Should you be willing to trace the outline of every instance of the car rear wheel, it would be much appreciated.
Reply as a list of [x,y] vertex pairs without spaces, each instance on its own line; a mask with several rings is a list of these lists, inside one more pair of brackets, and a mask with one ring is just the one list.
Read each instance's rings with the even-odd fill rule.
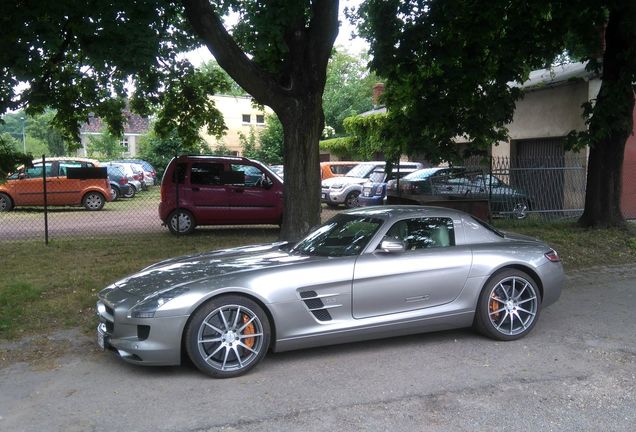
[[512,218],[520,220],[525,219],[528,215],[529,205],[526,201],[520,201],[515,204],[512,209]]
[[125,198],[132,198],[134,197],[136,193],[136,189],[134,185],[130,184],[128,190],[129,191],[122,196]]
[[349,209],[357,207],[360,205],[358,200],[360,193],[359,191],[352,191],[346,196],[344,204],[345,204],[345,207]]
[[540,293],[534,280],[528,275],[522,271],[511,269],[496,273],[487,283],[480,294],[475,319],[475,326],[478,331],[491,338],[505,341],[519,339],[531,331],[538,319],[540,311],[541,301]]
[[121,194],[119,189],[115,187],[112,187],[111,190],[112,199],[113,201],[117,201],[120,198]]
[[249,371],[263,358],[269,346],[270,338],[270,326],[267,317],[262,309],[256,302],[241,296],[228,295],[212,299],[193,314],[185,331],[185,343],[187,354],[199,370],[215,378],[227,378],[239,376]]
[[101,193],[97,192],[89,192],[83,197],[82,203],[85,208],[90,211],[97,211],[102,209],[105,203],[105,198]]
[[196,226],[196,223],[193,216],[189,211],[183,209],[179,209],[172,212],[169,217],[167,224],[170,231],[174,234],[189,234],[193,232]]
[[11,199],[7,194],[1,193],[0,194],[0,212],[3,211],[8,211],[12,210],[13,206],[13,203]]

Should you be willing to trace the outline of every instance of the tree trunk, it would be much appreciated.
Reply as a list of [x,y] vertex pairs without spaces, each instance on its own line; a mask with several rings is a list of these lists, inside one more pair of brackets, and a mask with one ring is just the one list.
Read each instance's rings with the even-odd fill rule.
[[620,209],[622,174],[625,144],[633,129],[634,91],[632,80],[633,59],[625,53],[631,52],[630,47],[636,39],[633,28],[625,23],[634,18],[634,6],[624,5],[610,12],[605,38],[606,48],[603,57],[602,83],[589,126],[590,140],[590,152],[588,162],[588,172],[584,213],[578,221],[580,225],[587,227],[608,227],[623,226],[625,222]]
[[283,112],[276,112],[284,128],[284,165],[285,169],[284,184],[285,188],[284,197],[285,209],[280,237],[284,240],[298,240],[300,236],[306,234],[310,228],[320,223],[320,213],[321,207],[320,194],[319,141],[324,125],[324,116],[322,106],[322,95],[318,94],[301,99],[288,104]]

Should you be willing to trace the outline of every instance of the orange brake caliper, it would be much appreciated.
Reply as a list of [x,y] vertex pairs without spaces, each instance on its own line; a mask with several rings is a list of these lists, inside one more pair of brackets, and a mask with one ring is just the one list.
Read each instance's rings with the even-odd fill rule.
[[[491,295],[490,308],[489,306],[491,314],[492,313],[496,311],[500,308],[499,306],[499,302],[495,299],[494,294],[494,292],[492,297]],[[499,318],[500,312],[497,312],[493,314],[493,317],[495,320]]]
[[[246,335],[254,334],[255,333],[255,329],[254,325],[251,323],[245,328],[243,333]],[[255,340],[255,338],[247,338],[244,342],[246,346],[250,348],[250,349],[254,346]],[[244,324],[248,324],[246,323],[249,322],[249,316],[244,314],[242,319]]]

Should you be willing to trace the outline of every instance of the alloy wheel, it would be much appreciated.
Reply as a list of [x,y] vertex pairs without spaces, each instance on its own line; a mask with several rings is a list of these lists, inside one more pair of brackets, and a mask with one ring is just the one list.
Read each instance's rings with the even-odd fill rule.
[[255,312],[245,306],[232,304],[219,307],[208,314],[199,327],[197,335],[197,345],[199,354],[205,363],[215,370],[222,372],[239,371],[250,366],[253,362],[259,358],[259,354],[263,348],[264,335],[263,326]]
[[537,315],[539,301],[538,296],[532,283],[522,277],[516,276],[510,276],[502,280],[492,288],[489,295],[488,310],[488,317],[493,328],[498,332],[507,336],[515,336],[523,333],[530,329]]

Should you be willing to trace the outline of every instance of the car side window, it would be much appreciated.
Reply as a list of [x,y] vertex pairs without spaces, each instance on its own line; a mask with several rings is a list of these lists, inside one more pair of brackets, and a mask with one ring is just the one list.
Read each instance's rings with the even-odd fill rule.
[[[42,178],[43,172],[42,163],[34,164],[34,166],[26,169],[25,174],[25,178]],[[48,177],[52,176],[52,163],[46,163],[46,176]]]
[[244,173],[245,177],[245,183],[244,183],[246,187],[255,186],[260,186],[264,178],[265,174],[261,170],[256,167],[252,165],[235,164],[231,164],[231,170],[235,172],[240,172]]
[[[71,168],[78,168],[87,167],[86,163],[71,161],[63,161],[59,162],[59,176],[62,177],[66,177],[68,173],[68,169]],[[92,167],[92,164],[89,165]]]
[[430,217],[428,218],[418,218],[402,220],[395,223],[387,232],[386,236],[404,242],[407,251],[427,248],[448,247],[455,245],[455,239],[453,221],[449,218],[438,218]]
[[224,164],[220,163],[193,163],[191,167],[191,184],[204,185],[222,185],[221,179],[224,168]]

